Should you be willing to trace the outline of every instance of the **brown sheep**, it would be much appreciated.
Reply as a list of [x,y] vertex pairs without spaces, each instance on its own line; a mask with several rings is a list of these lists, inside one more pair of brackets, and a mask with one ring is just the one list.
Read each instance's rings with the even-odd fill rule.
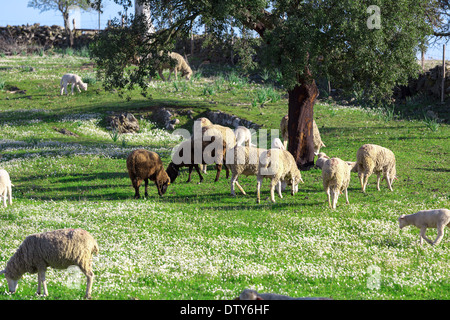
[[171,181],[168,175],[164,169],[163,164],[158,154],[154,152],[142,149],[137,149],[130,153],[127,159],[127,169],[135,191],[135,199],[140,199],[139,188],[143,180],[145,181],[145,197],[148,197],[148,180],[155,181],[159,195],[161,196],[166,192],[167,188]]

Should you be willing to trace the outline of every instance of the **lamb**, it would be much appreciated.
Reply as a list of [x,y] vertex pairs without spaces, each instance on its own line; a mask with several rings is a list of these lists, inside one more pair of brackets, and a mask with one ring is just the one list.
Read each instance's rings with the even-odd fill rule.
[[377,173],[377,190],[380,191],[380,177],[383,173],[383,179],[386,179],[388,187],[393,192],[392,184],[396,177],[396,161],[394,153],[389,149],[373,144],[366,144],[361,146],[357,152],[356,170],[357,170],[362,190],[365,193],[366,188],[369,176],[373,173]]
[[165,77],[163,75],[163,70],[165,69],[169,69],[169,75],[168,79],[170,82],[171,75],[173,71],[174,73],[176,81],[177,79],[177,73],[180,72],[182,73],[182,77],[186,77],[188,81],[192,75],[192,70],[184,58],[179,54],[175,52],[171,52],[170,51],[169,56],[172,60],[175,60],[175,64],[174,66],[169,63],[164,63],[160,64],[158,68],[158,72],[162,80],[165,81]]
[[283,189],[282,182],[287,181],[291,184],[291,194],[294,195],[298,190],[298,184],[303,181],[300,172],[292,155],[289,151],[277,149],[270,149],[260,155],[260,159],[259,168],[257,176],[257,203],[260,203],[260,190],[263,179],[267,178],[271,180],[270,190],[271,200],[274,204],[275,202],[274,192],[276,187],[278,192],[280,198],[283,198],[281,193]]
[[6,170],[2,169],[0,169],[0,194],[3,198],[3,203],[4,207],[7,207],[7,197],[9,200],[9,205],[12,205],[12,186],[14,186],[11,182],[9,174]]
[[324,162],[322,169],[322,174],[323,186],[328,198],[329,207],[336,210],[337,201],[340,193],[344,192],[346,197],[346,203],[349,203],[348,197],[348,193],[347,189],[349,185],[350,177],[351,166],[344,161],[338,158],[332,158]]
[[[425,210],[419,211],[413,214],[406,215],[402,215],[398,218],[400,230],[401,229],[409,225],[413,225],[420,228],[420,245],[422,245],[424,238],[430,245],[438,245],[441,241],[444,235],[444,230],[445,226],[449,227],[450,219],[450,210],[446,209],[434,209],[430,210]],[[437,238],[433,241],[426,237],[426,232],[427,228],[437,228]]]
[[[226,142],[219,138],[216,144],[210,141],[205,141],[199,137],[197,139],[193,138],[184,141],[178,145],[175,149],[172,159],[167,168],[167,173],[173,183],[179,174],[179,169],[182,167],[189,167],[189,174],[187,182],[188,184],[191,180],[191,175],[193,168],[195,168],[200,178],[200,184],[203,180],[203,177],[200,172],[199,165],[208,165],[210,160],[217,164],[216,165],[216,173],[215,182],[217,182],[220,176],[226,154],[227,146]],[[227,179],[229,175],[229,170],[225,165],[226,173]],[[196,154],[201,155],[201,158],[197,158]],[[204,127],[202,130],[207,131]],[[207,149],[211,149],[209,153]],[[218,147],[215,150],[214,147]],[[200,148],[197,151],[196,148]],[[189,154],[185,154],[186,151]]]
[[57,269],[65,269],[72,265],[77,265],[86,276],[87,280],[87,284],[85,297],[91,299],[91,292],[94,275],[92,268],[92,256],[99,251],[97,242],[88,232],[82,229],[62,229],[47,232],[28,235],[7,263],[6,268],[0,272],[0,274],[4,273],[8,284],[9,291],[13,293],[17,290],[18,282],[24,273],[38,273],[38,285],[37,294],[40,295],[42,291],[44,296],[48,295],[45,277],[47,267],[51,267]]
[[284,295],[277,294],[273,293],[258,293],[257,291],[250,289],[244,289],[237,298],[233,299],[236,300],[332,300],[331,298],[319,297],[302,297],[296,298]]
[[163,196],[167,189],[167,188],[171,181],[168,175],[164,169],[162,161],[157,153],[143,149],[137,149],[132,151],[127,158],[127,167],[130,179],[135,190],[135,200],[140,198],[139,188],[143,180],[145,181],[145,197],[148,197],[148,180],[154,181],[158,191],[159,196]]
[[[315,120],[313,120],[313,134],[314,152],[316,155],[320,152],[320,148],[322,147],[326,147],[321,138],[319,130]],[[283,143],[286,150],[289,137],[288,132],[288,122],[289,118],[286,114],[282,119],[280,123],[280,129],[283,140]]]
[[87,83],[84,83],[81,78],[77,75],[75,74],[67,73],[62,76],[60,83],[60,95],[63,95],[63,90],[66,95],[68,94],[67,87],[70,82],[72,84],[71,89],[71,93],[73,96],[74,92],[74,87],[76,87],[79,93],[80,92],[81,92],[80,88],[84,90],[85,91],[87,91]]
[[256,145],[252,143],[251,142],[251,131],[247,128],[243,126],[238,126],[234,131],[234,132],[236,139],[236,145],[240,146],[244,145],[247,146],[251,145],[250,146],[256,147]]

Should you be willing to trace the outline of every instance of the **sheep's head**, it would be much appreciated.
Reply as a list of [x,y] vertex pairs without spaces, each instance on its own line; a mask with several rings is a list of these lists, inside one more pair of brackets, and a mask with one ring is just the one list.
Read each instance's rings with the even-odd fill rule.
[[167,190],[167,188],[170,183],[170,178],[166,179],[168,180],[161,181],[157,181],[156,183],[158,191],[159,196],[163,196]]
[[85,91],[87,91],[87,87],[88,85],[89,84],[85,83],[82,82],[80,86],[82,90],[83,89]]
[[179,167],[172,162],[170,162],[167,168],[166,172],[169,178],[171,183],[175,182],[175,181],[179,174]]
[[190,68],[187,70],[183,70],[182,73],[182,77],[186,77],[187,80],[191,80],[190,79],[192,75],[192,71]]
[[168,185],[170,185],[171,180],[166,171],[162,168],[157,174],[155,181],[155,185],[156,184],[159,196],[163,196],[167,190]]
[[1,272],[0,270],[0,274],[5,274],[5,277],[7,281],[9,291],[12,293],[15,293],[16,289],[17,291],[18,283],[19,279],[13,279],[7,276],[6,274],[6,270],[2,270]]
[[408,225],[408,224],[405,218],[406,217],[405,215],[401,215],[398,219],[399,223],[399,228],[401,229]]

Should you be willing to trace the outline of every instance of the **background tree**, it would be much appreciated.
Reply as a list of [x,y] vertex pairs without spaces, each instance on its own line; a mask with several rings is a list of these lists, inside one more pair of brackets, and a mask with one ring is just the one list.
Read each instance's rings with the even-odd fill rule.
[[[266,68],[281,72],[283,86],[288,91],[289,137],[289,150],[296,160],[299,168],[306,169],[312,166],[314,157],[312,136],[313,107],[319,93],[315,80],[323,74],[330,75],[334,86],[350,92],[357,90],[363,95],[376,102],[390,97],[395,86],[406,83],[408,78],[416,74],[419,68],[416,55],[419,46],[432,31],[425,18],[426,8],[419,0],[279,0],[275,1],[255,0],[143,0],[150,7],[156,32],[142,42],[128,33],[128,44],[134,41],[133,53],[128,51],[128,55],[167,50],[177,35],[187,36],[195,23],[208,24],[208,32],[224,33],[230,25],[256,31],[263,41],[262,60]],[[122,38],[116,35],[121,32],[101,35],[93,51],[99,70],[105,77],[107,86],[124,87],[143,82],[141,77],[155,71],[149,60],[142,59],[133,72],[125,72],[128,61],[105,62],[104,58],[115,59],[110,50],[120,53]],[[118,4],[129,5],[130,0],[115,0]]]
[[69,44],[72,48],[73,44],[73,33],[70,27],[69,15],[69,11],[72,7],[77,6],[82,10],[88,10],[91,8],[88,0],[29,0],[28,7],[32,7],[40,10],[40,12],[43,12],[51,10],[60,11],[63,17],[65,31],[69,37]]

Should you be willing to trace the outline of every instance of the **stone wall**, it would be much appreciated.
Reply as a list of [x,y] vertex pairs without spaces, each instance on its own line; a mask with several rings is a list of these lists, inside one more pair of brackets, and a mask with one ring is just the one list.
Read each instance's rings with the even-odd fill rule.
[[[7,54],[13,54],[13,51],[18,51],[42,48],[45,50],[55,47],[59,48],[68,46],[68,36],[62,27],[56,25],[50,26],[42,26],[39,24],[30,25],[12,26],[0,27],[0,52]],[[87,31],[83,30],[76,30],[74,36],[74,47],[79,48],[85,46],[87,46],[94,36],[96,32],[95,30],[91,30]]]

